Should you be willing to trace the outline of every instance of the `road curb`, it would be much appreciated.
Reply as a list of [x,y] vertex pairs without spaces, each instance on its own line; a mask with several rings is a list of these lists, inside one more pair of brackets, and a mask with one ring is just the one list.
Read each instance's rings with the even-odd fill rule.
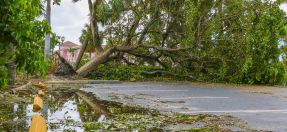
[[4,95],[5,94],[16,94],[17,92],[17,91],[25,89],[29,89],[32,88],[32,84],[33,83],[29,82],[28,83],[23,85],[16,88],[15,88],[5,91]]
[[47,84],[117,84],[122,82],[118,80],[76,80],[74,81],[50,81],[44,82]]

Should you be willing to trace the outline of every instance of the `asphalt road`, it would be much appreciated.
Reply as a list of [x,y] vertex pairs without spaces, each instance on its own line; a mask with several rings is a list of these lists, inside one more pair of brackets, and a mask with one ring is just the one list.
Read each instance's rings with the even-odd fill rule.
[[248,126],[251,128],[264,130],[279,131],[277,132],[287,131],[287,94],[287,89],[271,87],[262,87],[256,86],[256,88],[250,87],[240,87],[222,86],[196,85],[184,83],[153,82],[145,82],[143,83],[133,83],[111,84],[88,84],[93,88],[86,88],[80,89],[89,92],[93,92],[102,99],[109,100],[113,100],[124,103],[135,104],[141,104],[144,106],[159,109],[163,111],[167,111],[178,112],[184,114],[201,114],[205,113],[223,115],[229,114],[240,118],[247,121]]

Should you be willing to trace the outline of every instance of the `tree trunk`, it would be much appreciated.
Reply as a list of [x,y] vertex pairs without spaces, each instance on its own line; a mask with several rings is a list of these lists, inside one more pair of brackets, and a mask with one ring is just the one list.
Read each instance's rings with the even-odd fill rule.
[[[104,51],[102,47],[101,46],[99,34],[97,20],[97,15],[93,15],[97,13],[97,5],[99,4],[99,0],[96,0],[93,4],[93,11],[91,17],[91,26],[93,38],[95,47],[97,54],[101,54]],[[91,0],[89,0],[89,6],[91,9]]]
[[101,54],[100,54],[93,58],[83,66],[79,69],[77,71],[78,75],[84,77],[88,74],[88,72],[92,70],[98,66],[99,65],[105,62],[109,61],[109,56],[114,52],[116,47],[111,47],[113,48],[110,48]]
[[84,43],[83,41],[82,47],[76,61],[74,66],[74,70],[77,70],[79,65],[79,63],[80,63],[86,48],[88,43],[88,38],[85,38]]
[[[50,35],[48,34],[46,34],[45,41],[45,61],[48,61],[50,57]],[[47,14],[46,18],[48,22],[48,25],[51,26],[51,13],[50,15],[51,11],[51,0],[47,0],[47,5],[46,14]]]
[[[6,64],[6,67],[8,71],[8,80],[9,78],[8,83],[10,85],[14,85],[15,83],[15,76],[16,72],[15,63],[13,59],[13,62]],[[15,46],[12,45],[14,44],[10,44],[10,51],[11,53],[15,53]]]
[[109,61],[110,59],[110,55],[116,51],[121,51],[125,52],[134,50],[138,48],[138,46],[127,47],[125,46],[113,46],[115,47],[111,47],[100,54],[96,56],[93,58],[83,66],[79,69],[75,72],[77,72],[79,76],[85,77],[88,73],[89,72],[94,69],[99,65]]
[[[80,62],[81,62],[81,60],[88,44],[88,37],[86,37],[82,45],[82,47],[79,54],[74,66],[74,70],[77,70]],[[92,11],[93,13],[92,9],[94,8],[92,8],[93,4],[92,6],[92,1],[90,0],[88,0],[89,9],[90,13],[90,19],[92,19]],[[88,29],[88,32],[93,32],[92,28],[91,30],[92,26],[92,23],[91,23]]]
[[14,85],[15,83],[15,76],[16,72],[15,63],[13,60],[13,62],[6,64],[6,67],[8,71],[8,79],[9,77],[8,84],[10,85]]

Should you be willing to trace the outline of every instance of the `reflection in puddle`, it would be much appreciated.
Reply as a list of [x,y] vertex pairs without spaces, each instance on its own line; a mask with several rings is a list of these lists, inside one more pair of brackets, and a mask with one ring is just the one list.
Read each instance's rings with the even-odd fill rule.
[[103,100],[97,100],[92,94],[86,93],[79,91],[69,91],[53,91],[46,94],[43,98],[43,108],[37,112],[33,112],[33,106],[32,102],[27,104],[23,103],[16,103],[0,104],[0,130],[15,132],[16,131],[28,131],[31,121],[32,116],[35,114],[40,114],[47,122],[48,131],[74,131],[81,132],[85,130],[83,126],[86,123],[95,122],[105,122],[108,120],[112,120],[113,118],[112,114],[136,113],[141,114],[148,114],[151,112],[143,108],[139,108],[127,106],[121,104],[116,102],[112,102]]

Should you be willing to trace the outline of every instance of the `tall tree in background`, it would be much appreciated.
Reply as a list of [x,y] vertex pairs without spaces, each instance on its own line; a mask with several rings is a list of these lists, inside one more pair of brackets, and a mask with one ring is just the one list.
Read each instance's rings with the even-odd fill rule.
[[[45,61],[48,61],[50,57],[50,34],[46,34],[45,41]],[[47,4],[46,11],[46,20],[48,21],[48,25],[51,26],[51,0],[46,0]]]
[[[50,34],[46,34],[45,41],[45,61],[48,61],[50,57],[50,51],[51,53],[50,46]],[[46,10],[46,14],[44,15],[46,15],[46,19],[48,22],[49,26],[51,26],[51,2],[52,0],[45,0],[47,4]],[[53,0],[53,4],[60,5],[61,0]]]

